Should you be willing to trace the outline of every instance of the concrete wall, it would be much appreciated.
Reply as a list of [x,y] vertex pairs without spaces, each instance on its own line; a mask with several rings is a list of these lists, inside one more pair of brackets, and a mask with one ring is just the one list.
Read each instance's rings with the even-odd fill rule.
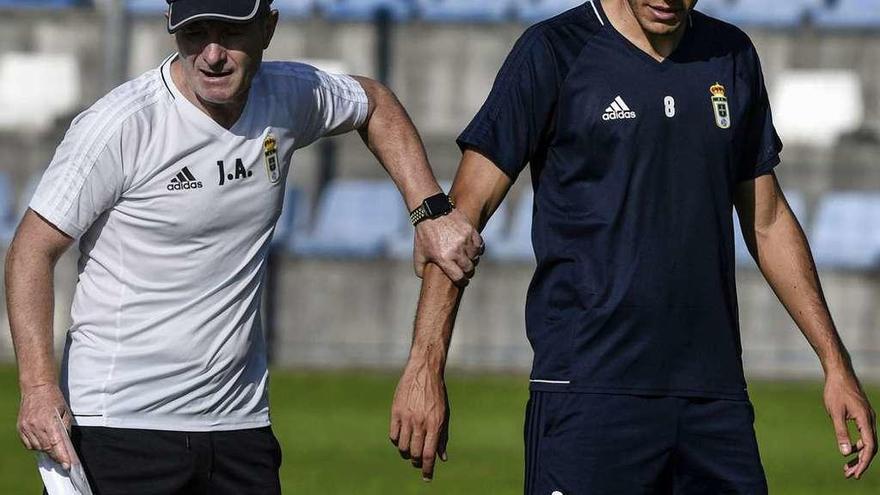
[[[406,361],[419,287],[408,263],[321,262],[288,260],[282,272],[282,328],[276,355],[278,364],[289,366],[314,366],[399,367]],[[467,289],[462,303],[451,350],[450,365],[471,370],[527,370],[531,363],[531,352],[525,335],[524,316],[525,295],[533,267],[529,265],[488,264],[480,265],[478,275]],[[814,377],[822,374],[817,358],[759,273],[752,268],[738,272],[741,322],[745,364],[750,375],[772,377]],[[880,278],[859,274],[827,272],[822,274],[827,297],[841,334],[852,352],[858,370],[867,377],[880,380],[880,337],[877,333],[880,311],[876,304],[880,291]]]
[[[404,364],[408,352],[420,284],[408,262],[326,261],[283,259],[277,273],[278,328],[273,352],[277,366],[302,368],[361,368],[398,369]],[[495,264],[487,261],[480,265],[478,274],[466,291],[455,330],[449,366],[476,371],[527,371],[531,364],[531,351],[525,336],[524,319],[525,294],[534,267],[527,264]],[[778,378],[797,378],[822,376],[815,355],[757,271],[743,268],[738,274],[741,325],[745,364],[749,375]],[[839,272],[826,272],[822,274],[826,295],[840,332],[853,355],[857,369],[865,379],[880,380],[880,335],[877,331],[880,320],[880,276]],[[69,323],[68,312],[76,276],[75,253],[69,253],[57,269],[56,340],[60,350],[65,329]],[[0,361],[10,361],[13,357],[4,303],[0,328]]]

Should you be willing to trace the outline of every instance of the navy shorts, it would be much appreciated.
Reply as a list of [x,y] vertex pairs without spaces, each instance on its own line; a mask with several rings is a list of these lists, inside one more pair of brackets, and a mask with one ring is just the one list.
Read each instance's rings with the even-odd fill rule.
[[526,465],[525,495],[720,495],[724,494],[763,495],[768,491],[754,431],[754,411],[749,401],[594,394],[540,392],[532,391],[527,408],[525,426]]
[[86,473],[95,495],[281,495],[279,469],[281,462],[281,449],[270,427],[232,431],[202,432],[161,431],[97,427],[73,427],[71,439],[85,467]]

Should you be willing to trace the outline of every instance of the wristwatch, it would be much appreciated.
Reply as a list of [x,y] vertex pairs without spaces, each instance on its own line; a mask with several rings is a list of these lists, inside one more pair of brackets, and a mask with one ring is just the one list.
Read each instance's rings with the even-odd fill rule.
[[414,226],[427,219],[433,219],[448,214],[454,209],[455,205],[452,199],[442,192],[425,199],[419,207],[410,212],[410,220]]

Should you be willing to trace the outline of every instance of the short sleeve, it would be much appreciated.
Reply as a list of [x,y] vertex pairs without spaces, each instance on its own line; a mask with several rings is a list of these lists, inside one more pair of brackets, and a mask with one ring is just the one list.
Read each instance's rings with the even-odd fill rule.
[[749,48],[746,52],[747,59],[745,65],[747,72],[746,76],[750,78],[752,91],[747,112],[747,121],[744,130],[744,143],[738,168],[738,181],[747,181],[769,173],[780,163],[779,155],[782,149],[782,143],[773,124],[772,113],[759,58],[754,46],[749,43]]
[[369,99],[360,83],[351,76],[339,74],[332,74],[315,69],[309,74],[306,91],[299,93],[309,100],[300,103],[299,111],[303,104],[310,106],[312,111],[306,112],[298,112],[297,118],[305,118],[306,122],[302,123],[303,134],[299,143],[304,146],[322,137],[340,134],[359,128],[365,123],[369,110]]
[[489,158],[511,179],[515,179],[539,149],[551,126],[558,95],[559,82],[558,67],[550,45],[540,29],[530,27],[517,42],[498,73],[492,89],[485,103],[474,118],[456,140],[462,150],[472,148]]
[[103,134],[100,113],[88,111],[75,118],[47,169],[44,173],[29,204],[30,208],[67,235],[77,239],[106,211],[113,207],[121,196],[124,188],[125,178],[122,160],[121,143],[122,130],[119,125]]

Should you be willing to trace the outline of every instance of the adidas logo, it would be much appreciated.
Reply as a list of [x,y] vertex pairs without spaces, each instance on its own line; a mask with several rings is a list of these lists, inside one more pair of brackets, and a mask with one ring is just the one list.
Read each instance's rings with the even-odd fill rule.
[[193,174],[189,171],[188,167],[184,167],[170,182],[167,186],[167,190],[171,191],[182,190],[186,190],[202,188],[203,184],[195,178]]
[[612,101],[610,106],[606,108],[602,117],[603,121],[629,119],[635,119],[637,116],[636,112],[630,109],[619,95]]

